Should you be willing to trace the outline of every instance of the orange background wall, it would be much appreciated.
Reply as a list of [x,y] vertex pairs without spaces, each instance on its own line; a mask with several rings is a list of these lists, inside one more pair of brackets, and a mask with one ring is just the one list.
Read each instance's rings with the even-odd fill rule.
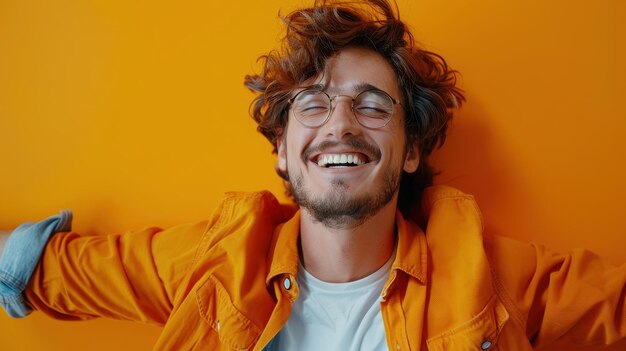
[[[246,111],[252,96],[242,85],[243,76],[256,68],[255,58],[275,46],[281,29],[277,11],[287,12],[299,3],[287,1],[86,1],[0,0],[0,228],[9,229],[24,221],[40,219],[67,207],[75,210],[74,230],[86,233],[110,233],[151,225],[168,226],[206,218],[224,191],[268,189],[282,195],[281,184],[274,172],[270,146],[257,132]],[[487,230],[527,241],[540,241],[557,250],[586,246],[616,263],[625,263],[625,216],[626,86],[626,2],[619,0],[589,1],[461,1],[399,1],[402,17],[411,25],[417,38],[430,49],[443,55],[462,74],[461,85],[467,91],[468,103],[456,116],[447,145],[433,159],[443,172],[438,180],[475,194],[485,216]],[[158,328],[126,322],[100,320],[82,323],[56,322],[37,314],[17,322],[0,314],[0,350],[149,350],[159,332]]]

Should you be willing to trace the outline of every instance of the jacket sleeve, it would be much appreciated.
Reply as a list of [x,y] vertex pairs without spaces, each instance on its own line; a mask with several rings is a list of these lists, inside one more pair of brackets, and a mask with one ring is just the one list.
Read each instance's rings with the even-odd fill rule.
[[102,317],[145,322],[160,325],[164,324],[170,314],[177,291],[182,284],[191,265],[200,240],[207,227],[207,221],[175,227],[167,230],[152,228],[117,235],[101,236],[86,236],[71,232],[59,233],[51,237],[24,293],[28,304],[35,310],[41,311],[57,319],[78,320]]
[[558,340],[566,340],[578,345],[599,346],[608,345],[626,337],[626,264],[615,266],[601,259],[597,255],[585,250],[574,250],[566,254],[556,254],[537,244],[526,244],[510,239],[498,236],[487,238],[486,245],[499,293],[506,298],[514,310],[510,311],[525,328],[528,337],[535,347],[540,347]]

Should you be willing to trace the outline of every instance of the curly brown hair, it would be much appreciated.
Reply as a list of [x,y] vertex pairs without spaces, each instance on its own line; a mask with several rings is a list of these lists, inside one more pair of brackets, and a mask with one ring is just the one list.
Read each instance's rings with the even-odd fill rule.
[[[282,135],[288,120],[289,100],[294,88],[323,72],[328,59],[347,47],[360,47],[372,50],[386,59],[396,72],[405,111],[405,129],[407,144],[417,142],[421,161],[418,170],[411,174],[403,172],[400,188],[399,208],[404,211],[421,198],[422,189],[432,184],[435,173],[426,158],[444,143],[449,122],[452,117],[451,109],[459,107],[464,100],[463,91],[456,86],[456,71],[450,68],[442,57],[419,47],[404,23],[400,20],[397,7],[392,7],[387,0],[346,1],[338,0],[316,0],[312,7],[296,10],[281,19],[286,25],[286,32],[280,48],[260,57],[263,64],[262,73],[246,76],[244,83],[247,87],[258,94],[251,104],[251,116],[258,124],[258,129],[272,144],[276,153],[277,141]],[[277,170],[280,176],[288,182],[288,176]]]

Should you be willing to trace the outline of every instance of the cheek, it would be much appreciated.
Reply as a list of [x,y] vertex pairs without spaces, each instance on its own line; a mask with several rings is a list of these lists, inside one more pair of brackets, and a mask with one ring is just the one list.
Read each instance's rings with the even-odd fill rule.
[[285,142],[282,148],[282,152],[279,156],[279,161],[287,168],[292,168],[297,167],[297,163],[299,162],[303,149],[301,140],[297,134],[295,133],[289,135],[285,140]]
[[[408,155],[403,137],[398,139],[391,141],[388,146],[384,152],[388,155],[386,167],[399,171],[403,170],[407,170],[407,165]],[[413,167],[409,165],[409,169]]]
[[287,145],[287,151],[291,160],[300,159],[303,151],[312,144],[317,134],[315,129],[298,126],[290,129],[289,133],[286,139]]

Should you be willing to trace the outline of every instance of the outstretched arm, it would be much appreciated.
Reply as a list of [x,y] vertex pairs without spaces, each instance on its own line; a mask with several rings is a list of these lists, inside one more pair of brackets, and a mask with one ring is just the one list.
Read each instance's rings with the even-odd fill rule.
[[170,314],[177,292],[182,289],[198,245],[207,225],[206,221],[166,229],[152,228],[112,235],[81,235],[74,232],[58,233],[51,238],[24,292],[25,298],[31,308],[58,319],[81,320],[102,317],[142,322],[159,325],[164,324]]
[[528,336],[537,348],[563,338],[575,344],[589,346],[603,346],[612,344],[626,337],[626,264],[615,266],[586,250],[573,250],[567,254],[558,254],[550,251],[541,245],[520,243],[514,240],[495,236],[486,242],[500,287],[517,308],[511,311],[519,322],[525,326]]
[[4,251],[0,261],[0,304],[11,317],[24,317],[33,310],[39,310],[57,319],[86,319],[98,317],[106,317],[162,324],[167,319],[174,298],[190,265],[198,243],[207,226],[207,221],[166,229],[150,228],[135,232],[105,236],[85,236],[70,231],[71,211],[63,211],[59,215],[34,223],[25,223],[14,230],[4,245]]

